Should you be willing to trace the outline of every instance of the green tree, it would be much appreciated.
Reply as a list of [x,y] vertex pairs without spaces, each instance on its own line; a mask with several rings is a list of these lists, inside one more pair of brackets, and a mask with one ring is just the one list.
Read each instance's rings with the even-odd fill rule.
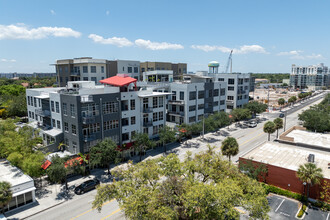
[[145,152],[146,147],[147,148],[151,148],[155,145],[154,141],[150,140],[148,136],[148,134],[144,133],[137,133],[133,136],[134,146],[136,146],[138,148],[140,157],[140,162],[142,159],[142,153]]
[[236,122],[239,121],[244,120],[252,117],[251,116],[250,110],[241,108],[235,108],[237,109],[233,109],[231,113],[234,118],[234,119]]
[[117,146],[112,139],[108,138],[100,142],[93,147],[91,148],[90,153],[91,164],[94,165],[99,165],[106,166],[108,170],[108,174],[110,174],[110,164],[113,163],[117,162],[120,153],[117,150]]
[[11,117],[15,116],[20,117],[27,116],[27,111],[26,98],[25,94],[21,94],[17,96],[12,96],[8,106],[7,109],[8,112],[8,116]]
[[307,198],[309,198],[309,192],[310,186],[312,186],[314,184],[319,184],[321,180],[323,177],[322,173],[322,169],[317,167],[314,163],[307,163],[303,165],[300,165],[297,172],[297,174],[296,172],[298,178],[302,181],[307,183]]
[[262,103],[260,103],[257,101],[252,101],[248,103],[243,107],[249,109],[251,113],[252,113],[255,118],[256,114],[259,114],[265,111],[266,111],[267,107],[267,105]]
[[283,98],[279,98],[278,100],[278,104],[282,106],[283,105],[285,104],[285,99]]
[[9,155],[7,159],[12,165],[19,167],[21,167],[22,162],[23,158],[23,155],[21,153],[17,152],[14,152],[10,154]]
[[319,105],[311,106],[308,110],[304,110],[301,114],[298,114],[298,119],[302,121],[303,121],[303,126],[305,127],[309,130],[315,132],[329,132],[330,130],[330,105],[317,104]]
[[276,136],[278,139],[278,130],[282,128],[283,128],[283,120],[280,118],[275,118],[277,119],[273,119],[275,120],[273,121],[275,125],[275,129],[277,130],[277,136]]
[[289,85],[287,83],[283,83],[282,86],[283,87],[287,87]]
[[67,179],[67,170],[64,163],[65,160],[56,155],[51,158],[51,162],[52,162],[51,166],[48,167],[46,171],[48,177],[51,182],[56,183],[61,183],[65,181],[66,190],[67,188],[68,190]]
[[233,137],[227,137],[222,143],[221,148],[222,154],[228,157],[229,161],[231,161],[231,157],[237,155],[239,151],[239,146],[237,140]]
[[292,103],[296,102],[297,98],[296,96],[291,96],[288,100],[289,103],[294,104]]
[[265,164],[257,163],[253,163],[253,161],[252,159],[248,159],[243,161],[240,161],[239,166],[240,171],[242,172],[251,178],[257,180],[257,181],[261,179],[264,181],[266,180],[266,176],[268,172],[268,169],[266,165]]
[[256,181],[239,172],[238,168],[234,166],[230,166],[228,161],[223,160],[222,155],[214,152],[211,147],[208,151],[198,154],[193,158],[189,152],[186,157],[182,162],[175,153],[155,160],[148,160],[135,164],[130,163],[125,167],[118,168],[113,172],[115,176],[122,180],[107,184],[101,185],[97,190],[97,194],[93,203],[93,207],[101,210],[103,202],[116,198],[119,203],[120,208],[125,212],[125,216],[129,219],[238,219],[240,214],[235,207],[240,206],[249,212],[251,218],[260,219],[268,218],[267,214],[270,209],[269,208],[265,189]]
[[270,141],[270,134],[274,133],[276,130],[276,126],[274,122],[270,121],[269,121],[265,123],[263,129],[264,132],[267,133],[268,133],[268,141]]
[[166,127],[161,128],[159,134],[160,141],[163,145],[164,147],[164,151],[166,154],[166,144],[169,143],[174,142],[175,140],[175,130],[168,126],[164,126]]
[[2,213],[4,213],[4,207],[8,205],[12,198],[12,194],[11,187],[12,187],[10,183],[5,181],[1,181],[0,184],[0,205]]
[[41,167],[45,159],[45,155],[41,152],[39,151],[37,151],[32,154],[29,155],[25,158],[24,159],[22,163],[22,171],[23,169],[25,173],[34,178],[38,178],[42,176],[44,174],[44,170]]

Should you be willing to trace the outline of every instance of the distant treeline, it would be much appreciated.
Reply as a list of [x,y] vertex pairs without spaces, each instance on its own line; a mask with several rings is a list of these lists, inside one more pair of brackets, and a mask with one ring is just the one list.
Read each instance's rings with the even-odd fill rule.
[[268,79],[270,83],[282,83],[283,78],[284,79],[288,79],[290,78],[290,74],[288,73],[271,74],[265,73],[253,73],[252,76],[259,79]]

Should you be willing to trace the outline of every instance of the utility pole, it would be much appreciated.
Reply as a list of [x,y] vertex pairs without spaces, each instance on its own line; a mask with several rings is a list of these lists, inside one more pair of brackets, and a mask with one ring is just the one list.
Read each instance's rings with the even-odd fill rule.
[[204,123],[205,119],[204,114],[203,115],[203,133],[202,137],[204,140],[204,136],[205,128],[204,129],[205,126],[205,121]]
[[285,116],[284,121],[284,131],[285,133],[286,125],[286,120],[287,112],[285,110],[285,114],[284,112]]
[[269,111],[269,105],[270,107],[269,100],[269,84],[268,86],[268,102],[267,100],[268,108],[268,113]]

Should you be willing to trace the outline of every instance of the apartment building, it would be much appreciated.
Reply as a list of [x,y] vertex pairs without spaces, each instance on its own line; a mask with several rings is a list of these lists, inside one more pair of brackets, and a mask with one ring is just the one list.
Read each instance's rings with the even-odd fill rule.
[[187,64],[185,63],[179,63],[161,62],[150,62],[146,61],[148,62],[142,62],[140,63],[141,73],[149,71],[162,70],[172,70],[174,79],[179,80],[177,79],[182,79],[183,74],[186,74],[187,72]]
[[116,76],[118,73],[123,74],[127,74],[133,78],[139,79],[140,73],[140,61],[117,60],[95,59],[91,57],[80,57],[82,58],[67,59],[61,60],[57,60],[55,65],[58,83],[60,87],[65,87],[69,81],[93,81],[97,84],[100,84],[99,81],[109,77]]
[[138,88],[135,79],[123,74],[105,79],[99,81],[104,85],[95,85],[95,81],[78,81],[68,82],[67,87],[44,89],[27,89],[27,97],[28,113],[30,125],[39,129],[45,145],[48,151],[55,151],[61,141],[65,144],[67,150],[74,154],[89,152],[90,148],[100,141],[105,138],[110,138],[120,145],[124,144],[129,148],[132,144],[132,138],[136,132],[143,132],[148,134],[150,138],[157,138],[159,129],[165,125],[165,96],[170,93],[156,92],[147,88]]
[[321,63],[317,65],[303,66],[297,66],[294,64],[292,64],[291,72],[290,77],[290,86],[291,86],[296,89],[301,89],[318,90],[323,88],[324,87],[329,87],[330,85],[330,73],[328,68],[326,65],[325,67],[323,63]]

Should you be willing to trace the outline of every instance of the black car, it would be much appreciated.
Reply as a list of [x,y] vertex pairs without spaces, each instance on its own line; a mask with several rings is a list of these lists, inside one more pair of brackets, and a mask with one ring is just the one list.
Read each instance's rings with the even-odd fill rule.
[[74,191],[77,194],[82,194],[88,191],[96,188],[96,186],[100,184],[99,180],[98,179],[94,179],[92,180],[88,180],[84,182],[75,188]]
[[285,117],[284,113],[280,113],[279,116],[280,118],[284,118]]

